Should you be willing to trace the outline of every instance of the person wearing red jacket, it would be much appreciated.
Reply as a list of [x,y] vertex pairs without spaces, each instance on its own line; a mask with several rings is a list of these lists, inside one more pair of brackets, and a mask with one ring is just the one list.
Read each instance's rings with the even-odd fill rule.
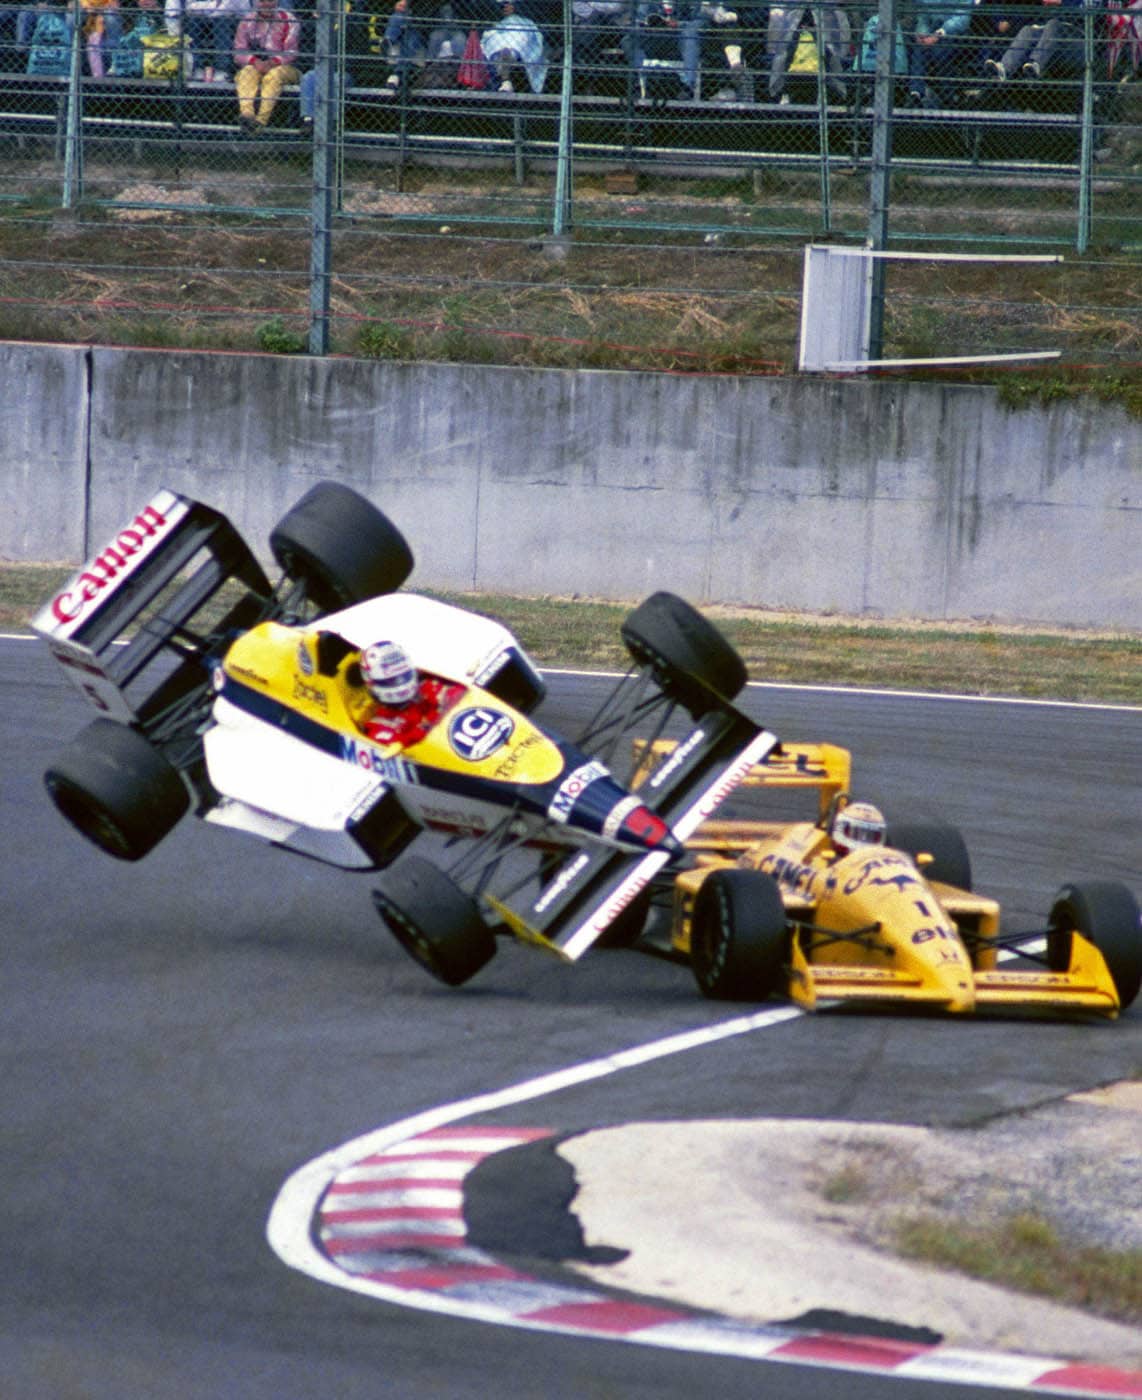
[[397,744],[405,749],[421,741],[450,707],[465,693],[465,687],[436,677],[419,675],[404,649],[393,641],[380,641],[365,648],[361,653],[360,666],[362,679],[377,708],[361,722],[364,732],[374,742],[381,745]]
[[255,0],[254,10],[241,21],[236,32],[234,46],[235,80],[239,99],[240,125],[247,134],[253,135],[265,130],[284,86],[298,83],[300,78],[296,63],[299,45],[300,27],[298,19],[290,10],[276,7],[274,0]]

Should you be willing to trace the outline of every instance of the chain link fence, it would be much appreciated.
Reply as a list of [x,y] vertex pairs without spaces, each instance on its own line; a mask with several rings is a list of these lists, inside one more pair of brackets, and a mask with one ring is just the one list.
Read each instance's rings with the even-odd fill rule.
[[[252,327],[262,348],[520,360],[750,370],[787,368],[795,356],[802,244],[819,239],[899,248],[1066,252],[1061,269],[908,263],[889,275],[885,349],[907,354],[1061,347],[1081,360],[1136,365],[1142,343],[1138,270],[1142,230],[1142,5],[904,0],[877,8],[841,0],[783,6],[684,0],[322,0],[316,9],[287,10],[264,0],[135,0],[0,0],[0,334],[125,339],[184,345],[250,344]],[[878,44],[880,20],[895,9],[892,44]]]

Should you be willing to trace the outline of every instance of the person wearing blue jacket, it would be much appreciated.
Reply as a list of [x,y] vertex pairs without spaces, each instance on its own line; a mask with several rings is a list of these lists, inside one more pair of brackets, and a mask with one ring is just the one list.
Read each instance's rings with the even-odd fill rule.
[[957,66],[957,61],[962,52],[972,16],[972,5],[969,0],[958,7],[947,0],[913,0],[913,24],[908,43],[909,61],[909,105],[931,107],[940,106],[940,98],[931,80],[949,77]]

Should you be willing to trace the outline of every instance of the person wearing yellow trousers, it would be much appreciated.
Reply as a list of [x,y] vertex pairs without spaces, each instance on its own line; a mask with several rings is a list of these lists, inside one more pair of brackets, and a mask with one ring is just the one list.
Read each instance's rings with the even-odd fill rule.
[[296,63],[298,52],[300,25],[295,15],[287,9],[276,7],[275,0],[255,0],[254,10],[242,19],[235,34],[234,57],[241,128],[251,135],[265,130],[284,86],[300,82]]

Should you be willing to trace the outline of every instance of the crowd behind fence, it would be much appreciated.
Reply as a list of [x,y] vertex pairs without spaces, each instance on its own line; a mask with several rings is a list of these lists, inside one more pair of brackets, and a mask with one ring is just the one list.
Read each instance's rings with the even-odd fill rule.
[[[819,0],[774,6],[749,0],[321,0],[292,8],[283,0],[0,0],[0,220],[5,203],[175,205],[183,211],[254,212],[297,222],[314,240],[315,310],[331,270],[329,236],[340,214],[369,212],[361,193],[383,180],[399,193],[416,171],[435,170],[433,188],[398,208],[402,219],[496,231],[619,230],[663,240],[818,236],[864,241],[878,216],[889,241],[1138,250],[1142,229],[1142,0],[897,0],[892,41],[882,49],[877,33],[883,8],[865,0]],[[628,200],[621,217],[581,198],[588,178],[633,196],[671,180],[672,199]],[[753,194],[729,217],[722,195],[745,180]]]

